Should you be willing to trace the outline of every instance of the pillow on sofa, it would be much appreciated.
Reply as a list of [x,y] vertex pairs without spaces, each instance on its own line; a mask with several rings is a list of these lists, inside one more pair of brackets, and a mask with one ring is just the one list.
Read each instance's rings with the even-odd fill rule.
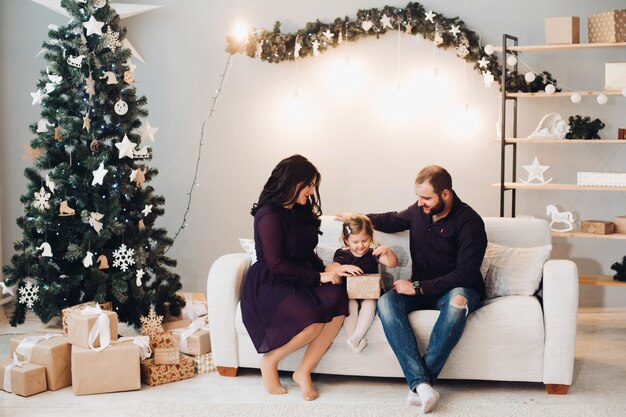
[[239,238],[239,242],[243,250],[247,253],[251,255],[251,265],[257,261],[255,246],[255,243],[253,239],[251,239]]
[[489,242],[481,268],[481,272],[485,282],[487,298],[492,298],[509,295],[533,295],[537,290],[541,281],[544,262],[549,258],[552,247],[551,245],[536,247],[524,248],[506,247]]

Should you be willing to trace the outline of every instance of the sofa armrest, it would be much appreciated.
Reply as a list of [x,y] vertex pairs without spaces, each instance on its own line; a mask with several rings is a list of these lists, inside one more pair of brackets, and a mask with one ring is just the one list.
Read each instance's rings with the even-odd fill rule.
[[578,298],[579,294],[578,271],[575,263],[568,260],[549,260],[544,264],[543,275],[543,301],[545,336],[543,384],[553,384],[572,385],[573,372],[577,323]]
[[221,256],[213,263],[208,274],[207,283],[207,297],[209,326],[211,337],[211,343],[213,359],[216,366],[237,368],[239,364],[237,335],[235,327],[236,311],[240,298],[244,275],[250,264],[251,256],[246,253],[236,253]]

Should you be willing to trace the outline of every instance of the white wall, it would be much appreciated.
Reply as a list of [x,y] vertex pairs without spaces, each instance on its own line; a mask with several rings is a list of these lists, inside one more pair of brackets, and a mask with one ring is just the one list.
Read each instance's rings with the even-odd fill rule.
[[[270,64],[240,55],[234,56],[216,112],[206,126],[201,167],[187,226],[169,253],[178,260],[185,290],[203,291],[210,264],[223,253],[239,251],[237,237],[252,237],[250,208],[275,163],[293,153],[302,153],[316,164],[324,176],[321,189],[324,212],[400,210],[414,201],[412,184],[415,173],[424,164],[438,163],[451,170],[458,195],[485,216],[498,216],[499,192],[490,185],[499,180],[499,147],[494,138],[499,106],[495,86],[486,90],[480,77],[451,51],[433,51],[432,43],[394,33],[377,38],[362,40],[295,63]],[[174,234],[182,219],[193,174],[200,130],[226,62],[225,37],[240,19],[257,28],[271,29],[278,19],[284,32],[291,32],[316,19],[327,22],[346,15],[354,17],[357,10],[390,5],[401,7],[407,3],[375,0],[263,1],[139,0],[134,3],[164,5],[161,9],[125,20],[129,38],[148,63],[139,63],[135,75],[138,92],[147,95],[150,125],[158,127],[153,163],[161,172],[152,185],[166,198],[166,213],[159,223]],[[24,190],[22,146],[31,140],[28,125],[39,118],[39,108],[31,105],[30,94],[46,61],[34,57],[47,35],[47,24],[65,22],[61,16],[27,0],[0,0],[0,136],[0,165],[3,260],[9,260],[13,242],[21,237],[14,220],[23,212],[18,198]],[[484,42],[499,45],[504,32],[519,36],[521,44],[542,44],[544,16],[581,15],[581,40],[586,41],[586,14],[623,7],[623,0],[529,2],[430,0],[421,4],[449,17],[460,16],[469,28],[480,31]],[[575,182],[576,170],[601,170],[601,160],[607,170],[623,171],[626,153],[615,145],[537,146],[519,149],[519,165],[530,163],[534,155],[552,168],[547,172],[557,182]],[[626,61],[626,49],[524,54],[522,58],[536,70],[549,70],[562,84],[579,89],[602,89],[604,78],[604,62]],[[518,192],[518,213],[545,217],[544,206],[551,201],[584,217],[606,219],[625,214],[623,193]],[[598,116],[608,124],[603,136],[615,138],[617,126],[624,123],[625,98],[613,97],[602,108],[589,97],[576,107],[565,100],[525,101],[520,104],[520,135],[528,134],[545,112]],[[556,239],[554,256],[575,258],[582,273],[611,274],[609,266],[625,254],[622,242]],[[610,287],[581,287],[581,306],[626,306],[625,289]],[[468,128],[455,113],[467,103],[477,125]],[[333,81],[348,59],[350,64],[349,83]],[[296,90],[305,116],[294,113],[293,95]],[[409,100],[405,102],[390,94],[399,86]],[[431,79],[435,67],[439,69],[438,81]],[[361,69],[362,78],[356,77],[356,67]]]

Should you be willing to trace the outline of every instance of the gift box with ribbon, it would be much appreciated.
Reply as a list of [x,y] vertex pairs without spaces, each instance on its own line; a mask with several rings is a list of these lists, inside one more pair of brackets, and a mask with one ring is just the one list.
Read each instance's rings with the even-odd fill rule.
[[117,340],[118,326],[118,318],[116,313],[109,311],[103,310],[98,306],[94,307],[86,307],[79,311],[70,313],[68,317],[68,336],[70,344],[86,348],[98,350],[103,350],[113,341]]
[[179,348],[181,353],[192,355],[202,355],[211,352],[210,335],[206,317],[205,317],[194,320],[188,327],[181,329],[176,329],[171,332],[174,339],[175,347]]
[[29,363],[45,367],[47,387],[50,390],[57,390],[71,385],[71,347],[66,336],[51,333],[43,335],[23,335],[10,338],[10,344],[11,356],[16,352],[18,360]]
[[158,348],[174,348],[175,344],[174,339],[171,332],[165,332],[157,335],[150,336],[150,346],[153,352]]
[[140,360],[150,357],[149,336],[138,336],[136,337],[125,337],[113,342],[106,349],[99,351],[88,349],[73,345],[71,349],[72,371],[72,387],[75,395],[81,395],[136,390],[141,388]]
[[168,310],[165,316],[164,322],[169,322],[187,319],[194,321],[199,318],[208,314],[206,294],[202,293],[181,292],[176,292],[176,296],[183,298],[185,301],[185,307],[183,307],[180,314],[176,316],[171,315]]
[[182,329],[187,327],[192,324],[192,320],[188,319],[180,319],[182,320],[177,320],[168,322],[164,322],[162,325],[164,331],[172,331],[176,329]]
[[0,359],[0,389],[10,393],[14,393],[26,397],[45,391],[47,390],[45,368],[42,366],[18,361],[16,354],[13,358],[4,358]]
[[100,304],[94,301],[91,301],[69,307],[62,310],[61,314],[63,331],[66,336],[68,331],[67,326],[69,314],[73,312],[79,311],[87,307],[94,307],[99,305],[102,310],[112,311],[112,303],[110,302],[100,303]]
[[154,359],[146,359],[141,362],[141,376],[142,382],[150,386],[154,386],[177,381],[194,377],[194,361],[191,357],[181,354],[179,364],[173,365],[157,365],[154,363]]

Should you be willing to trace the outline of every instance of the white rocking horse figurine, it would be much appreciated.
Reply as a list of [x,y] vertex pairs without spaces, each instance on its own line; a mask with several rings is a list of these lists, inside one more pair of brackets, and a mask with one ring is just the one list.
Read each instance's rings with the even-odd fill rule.
[[[559,212],[555,205],[549,204],[551,205],[546,206],[546,214],[551,216],[550,229],[556,232],[565,232],[573,230],[574,226],[573,224],[574,220],[574,215],[570,212]],[[564,223],[568,226],[563,229],[557,229],[552,227],[556,223]]]

